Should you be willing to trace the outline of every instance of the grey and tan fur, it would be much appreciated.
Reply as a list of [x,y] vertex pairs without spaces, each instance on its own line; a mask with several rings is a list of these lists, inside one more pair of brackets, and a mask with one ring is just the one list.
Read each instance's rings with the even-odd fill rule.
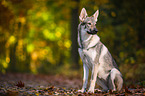
[[83,85],[81,90],[78,91],[81,92],[85,92],[87,87],[88,80],[89,70],[90,69],[92,73],[91,74],[90,86],[88,92],[94,93],[95,83],[102,87],[103,90],[101,91],[107,91],[111,89],[114,91],[118,90],[119,91],[121,90],[123,83],[122,75],[119,70],[115,62],[110,53],[104,44],[101,43],[100,39],[97,34],[96,34],[98,30],[97,31],[95,24],[96,26],[97,19],[99,14],[99,10],[96,11],[93,16],[89,17],[87,15],[85,8],[83,8],[81,12],[79,17],[80,21],[80,23],[78,26],[78,39],[79,47],[81,48],[78,48],[79,54],[82,60],[83,64],[84,75],[83,80]]

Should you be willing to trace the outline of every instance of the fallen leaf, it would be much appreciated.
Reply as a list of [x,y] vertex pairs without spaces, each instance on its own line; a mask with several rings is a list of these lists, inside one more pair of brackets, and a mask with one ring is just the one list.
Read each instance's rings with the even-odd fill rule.
[[24,83],[22,81],[18,81],[16,85],[17,86],[21,88],[24,87]]
[[113,92],[111,88],[109,91],[109,94],[113,94]]
[[132,92],[130,90],[129,91],[127,87],[125,87],[125,93],[128,94],[132,94]]

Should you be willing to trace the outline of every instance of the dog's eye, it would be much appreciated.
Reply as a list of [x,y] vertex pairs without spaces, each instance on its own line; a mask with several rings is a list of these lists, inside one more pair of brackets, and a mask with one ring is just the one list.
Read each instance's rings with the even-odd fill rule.
[[88,25],[91,25],[91,23],[88,23]]
[[83,22],[82,21],[82,25],[85,25],[87,23]]
[[85,24],[85,28],[86,30],[86,26]]

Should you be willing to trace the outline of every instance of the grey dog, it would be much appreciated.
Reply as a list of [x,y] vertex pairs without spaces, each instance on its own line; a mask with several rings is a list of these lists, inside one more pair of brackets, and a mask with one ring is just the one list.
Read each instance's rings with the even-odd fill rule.
[[107,48],[100,40],[99,36],[97,34],[98,31],[95,25],[96,25],[97,19],[99,14],[99,10],[96,11],[93,16],[89,17],[87,15],[85,8],[83,8],[80,14],[79,19],[80,19],[80,23],[78,26],[78,43],[80,48],[78,48],[79,54],[82,60],[83,64],[84,75],[83,80],[83,85],[81,90],[78,91],[81,92],[85,92],[87,87],[88,80],[89,70],[90,69],[92,73],[91,74],[90,86],[88,92],[94,93],[95,83],[97,83],[101,88],[102,86],[102,91],[107,91],[111,89],[114,91],[118,90],[119,91],[121,90],[123,83],[122,75],[119,70],[116,63],[115,62]]

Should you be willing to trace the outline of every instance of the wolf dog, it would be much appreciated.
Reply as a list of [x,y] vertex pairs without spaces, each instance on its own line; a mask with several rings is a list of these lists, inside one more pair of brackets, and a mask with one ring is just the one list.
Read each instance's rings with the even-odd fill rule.
[[83,85],[81,90],[77,90],[80,92],[85,92],[87,87],[89,73],[89,69],[92,73],[91,74],[90,86],[87,92],[94,93],[95,83],[97,83],[102,89],[102,91],[106,91],[106,92],[111,89],[111,90],[116,91],[120,91],[122,87],[123,83],[123,80],[121,72],[119,70],[117,65],[111,55],[106,46],[101,42],[99,37],[97,34],[98,31],[96,27],[96,24],[99,13],[99,10],[98,10],[91,16],[89,18],[86,11],[84,7],[81,11],[79,18],[80,19],[80,23],[78,26],[78,42],[79,46],[78,50],[81,60],[82,58],[83,66],[84,75],[83,78]]

